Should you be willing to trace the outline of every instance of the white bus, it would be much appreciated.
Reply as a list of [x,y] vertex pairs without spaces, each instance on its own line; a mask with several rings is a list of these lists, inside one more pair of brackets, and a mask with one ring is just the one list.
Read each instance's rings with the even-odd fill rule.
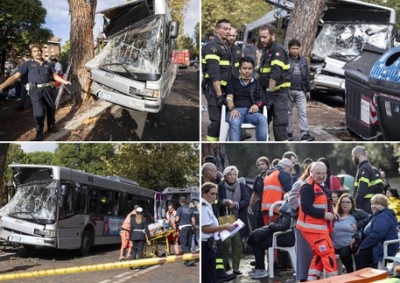
[[178,22],[172,21],[165,0],[134,0],[124,4],[118,5],[99,12],[103,15],[105,23],[104,27],[105,41],[105,46],[97,56],[86,64],[91,74],[92,83],[91,92],[100,98],[125,107],[146,112],[158,113],[161,109],[170,92],[177,73],[177,65],[172,63],[172,52],[176,47],[175,40],[178,35]]
[[8,204],[0,210],[0,238],[8,242],[20,244],[29,249],[39,246],[61,249],[79,249],[82,255],[86,255],[91,247],[97,245],[120,243],[120,238],[119,234],[121,225],[127,214],[132,211],[134,205],[139,204],[149,216],[154,206],[155,192],[141,187],[134,181],[118,177],[104,177],[58,166],[42,165],[32,165],[12,164],[16,189],[15,194]]
[[156,192],[155,211],[155,219],[157,220],[166,218],[166,213],[167,209],[166,205],[170,203],[174,204],[175,206],[179,204],[179,200],[180,196],[186,196],[187,201],[191,201],[195,200],[199,201],[199,187],[176,188],[172,187],[167,187],[164,191],[160,193]]
[[[311,52],[311,63],[312,87],[317,90],[335,94],[340,94],[344,95],[345,87],[345,80],[343,66],[349,61],[357,57],[361,53],[363,48],[366,43],[382,49],[387,49],[392,46],[394,39],[394,26],[396,23],[396,12],[394,9],[379,5],[372,4],[356,0],[327,0],[325,9],[318,25],[318,33]],[[293,0],[267,0],[265,1],[276,6],[277,8],[256,21],[247,25],[244,34],[244,42],[249,38],[257,37],[258,33],[259,27],[265,24],[276,22],[278,18],[288,20],[290,17],[290,12],[293,7]]]

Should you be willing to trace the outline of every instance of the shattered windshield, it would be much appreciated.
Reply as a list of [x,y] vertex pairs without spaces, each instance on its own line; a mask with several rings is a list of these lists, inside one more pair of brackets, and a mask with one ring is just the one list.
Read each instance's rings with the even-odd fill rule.
[[97,56],[86,64],[86,67],[90,69],[95,68],[119,74],[125,77],[136,79],[136,74],[160,74],[162,53],[161,53],[163,34],[162,35],[163,17],[159,15],[147,18],[125,29],[108,40],[106,45]]
[[386,49],[389,26],[385,25],[367,24],[325,24],[316,39],[312,51],[312,57],[314,60],[323,61],[327,56],[344,61],[349,61],[360,55],[363,47],[367,43],[383,49]]
[[18,187],[15,195],[7,205],[0,209],[0,216],[5,215],[38,223],[49,223],[49,221],[55,221],[56,217],[57,203],[57,181],[49,181],[51,182],[36,183],[27,185],[25,184]]

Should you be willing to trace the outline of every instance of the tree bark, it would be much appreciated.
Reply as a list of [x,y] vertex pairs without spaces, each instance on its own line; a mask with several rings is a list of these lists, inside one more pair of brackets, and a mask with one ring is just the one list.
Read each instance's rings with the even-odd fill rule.
[[80,85],[81,93],[81,98],[86,101],[90,95],[90,89],[91,81],[89,78],[89,73],[84,66],[88,61],[94,57],[94,47],[93,28],[95,23],[94,20],[97,2],[97,0],[68,0],[70,9],[71,21],[70,41],[71,47],[70,51],[72,60],[71,73],[71,79]]
[[5,185],[3,181],[5,172],[5,168],[9,146],[11,144],[7,143],[1,143],[0,146],[0,206],[3,206],[4,200],[4,193],[8,190],[5,190]]
[[287,29],[285,38],[284,43],[285,48],[287,48],[287,44],[291,39],[296,38],[301,42],[302,46],[301,51],[301,55],[302,55],[309,59],[311,54],[312,47],[314,43],[317,32],[318,22],[322,15],[324,8],[326,4],[326,0],[315,0],[311,1],[307,0],[294,0],[294,7],[291,12],[289,25]]
[[202,146],[202,155],[203,159],[207,156],[214,156],[217,161],[217,165],[216,163],[217,169],[221,172],[223,172],[224,168],[230,165],[229,164],[229,163],[227,151],[225,145],[223,144],[218,143],[214,144],[209,144],[203,143]]

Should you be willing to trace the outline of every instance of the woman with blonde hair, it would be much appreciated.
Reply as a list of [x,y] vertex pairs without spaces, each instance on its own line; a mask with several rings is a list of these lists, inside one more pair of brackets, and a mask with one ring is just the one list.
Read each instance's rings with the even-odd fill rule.
[[[371,209],[373,213],[371,220],[364,229],[364,236],[362,242],[360,243],[358,251],[355,257],[356,265],[357,270],[374,265],[383,258],[383,243],[388,240],[398,239],[397,229],[398,223],[394,211],[388,208],[388,201],[385,195],[381,194],[376,194],[371,199]],[[395,256],[399,248],[399,243],[388,245],[388,256]]]

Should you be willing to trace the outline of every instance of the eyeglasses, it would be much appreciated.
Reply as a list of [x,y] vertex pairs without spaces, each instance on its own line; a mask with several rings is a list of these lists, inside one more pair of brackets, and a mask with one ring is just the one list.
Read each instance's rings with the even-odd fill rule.
[[353,202],[349,201],[342,201],[341,204],[350,204]]

